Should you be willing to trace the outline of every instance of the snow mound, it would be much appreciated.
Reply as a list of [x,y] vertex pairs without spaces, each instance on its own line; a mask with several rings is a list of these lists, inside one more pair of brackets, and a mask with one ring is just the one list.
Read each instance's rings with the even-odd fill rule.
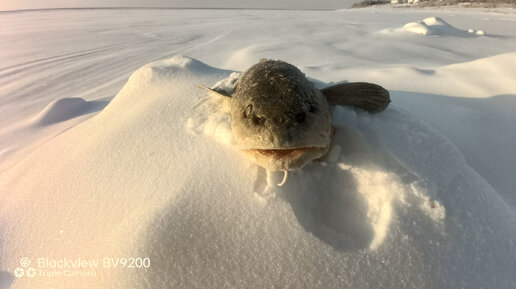
[[461,30],[451,25],[439,17],[429,17],[419,21],[407,23],[402,27],[393,31],[400,31],[407,32],[424,35],[441,36],[470,37],[479,36],[485,35],[485,31],[481,30],[468,29],[467,31]]
[[[345,126],[339,126],[336,132],[335,139],[328,155],[322,163],[314,164],[300,172],[291,172],[286,185],[282,189],[275,186],[281,181],[282,173],[269,172],[257,166],[257,175],[253,185],[254,192],[259,200],[266,201],[279,195],[290,201],[300,222],[307,230],[332,246],[343,250],[368,248],[374,250],[383,242],[391,220],[392,202],[413,189],[401,183],[396,174],[392,174],[388,169],[379,167],[376,163],[387,157],[372,151],[360,132]],[[231,130],[228,99],[211,95],[200,103],[187,123],[187,127],[195,133],[202,133],[224,144],[229,145],[234,153],[238,153]],[[222,89],[221,84],[232,83],[233,73],[230,78],[221,81],[213,87]],[[442,218],[436,221],[443,222],[444,212]]]
[[[16,279],[16,288],[54,287],[65,288],[272,288],[459,288],[512,288],[516,283],[513,272],[516,265],[514,214],[491,187],[469,166],[454,145],[438,131],[394,106],[379,114],[373,115],[343,107],[333,108],[334,124],[338,127],[331,150],[326,159],[290,175],[284,187],[275,186],[282,175],[268,172],[249,162],[232,144],[226,100],[207,93],[194,85],[231,85],[233,74],[186,57],[177,56],[167,60],[149,64],[136,71],[117,95],[102,112],[45,143],[40,149],[1,176],[0,199],[0,223],[2,230],[1,270],[13,272],[22,257],[52,257],[56,252],[67,258],[93,259],[108,256],[138,256],[150,258],[152,266],[149,270],[98,270],[99,278],[54,278]],[[19,211],[32,212],[20,217]]]
[[[265,200],[278,194],[291,198],[290,194],[297,194],[291,201],[300,221],[307,231],[314,233],[317,237],[336,248],[347,250],[351,248],[360,249],[368,248],[374,251],[382,242],[387,232],[392,216],[392,203],[401,199],[407,194],[415,194],[426,200],[420,209],[438,223],[443,223],[446,210],[435,200],[429,201],[430,197],[413,188],[414,182],[407,186],[399,180],[398,175],[394,174],[387,168],[377,165],[386,162],[397,163],[381,152],[374,152],[361,133],[349,127],[348,123],[341,121],[346,118],[337,107],[334,112],[337,122],[333,124],[338,128],[331,148],[324,162],[305,169],[301,173],[291,172],[286,186],[282,189],[275,187],[281,180],[282,173],[273,173],[257,167],[257,177],[253,186],[256,197]],[[213,137],[222,144],[230,145],[233,151],[238,151],[231,131],[229,98],[211,94],[200,102],[187,122],[187,126],[191,131]],[[231,91],[241,73],[232,73],[227,79],[223,79],[212,87],[216,90]],[[314,192],[321,192],[320,197],[314,196]],[[420,181],[417,177],[413,176],[413,182]],[[405,170],[402,174],[411,174]],[[398,163],[396,169],[402,168]],[[353,116],[354,112],[348,113]]]
[[44,126],[53,124],[67,120],[86,114],[98,111],[98,110],[102,109],[105,104],[104,102],[96,101],[87,101],[81,98],[62,98],[54,101],[49,104],[37,115],[33,121],[33,123],[39,125]]

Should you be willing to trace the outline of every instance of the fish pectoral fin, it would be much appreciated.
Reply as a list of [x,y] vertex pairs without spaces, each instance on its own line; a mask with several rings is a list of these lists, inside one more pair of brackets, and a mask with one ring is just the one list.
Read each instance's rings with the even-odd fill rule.
[[375,113],[383,111],[387,107],[390,102],[390,93],[384,88],[376,84],[361,82],[357,82],[353,83],[343,83],[328,87],[321,90],[330,105],[336,105],[356,107],[371,113]]
[[212,93],[218,96],[225,97],[231,97],[231,95],[227,92],[223,90],[217,89],[212,89],[202,85],[197,84],[196,86],[207,91]]

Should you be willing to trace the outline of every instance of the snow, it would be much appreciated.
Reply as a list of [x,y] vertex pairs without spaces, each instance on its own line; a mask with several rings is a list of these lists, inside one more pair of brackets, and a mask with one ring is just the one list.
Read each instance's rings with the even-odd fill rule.
[[49,125],[68,120],[84,114],[87,114],[91,111],[97,111],[98,105],[102,110],[102,102],[98,103],[93,102],[95,101],[88,102],[81,98],[62,98],[52,102],[44,108],[42,112],[38,114],[34,121],[37,125]]
[[[313,11],[193,10],[78,10],[1,13],[0,96],[0,288],[471,288],[514,288],[516,284],[516,213],[515,149],[516,138],[515,15],[484,11],[402,10],[386,8],[371,8],[355,10]],[[390,90],[393,102],[386,111],[373,115],[352,108],[334,107],[332,111],[336,132],[329,155],[297,172],[291,172],[282,188],[277,186],[284,174],[269,172],[251,163],[236,147],[231,135],[229,109],[224,99],[195,86],[230,88],[242,70],[264,57],[281,59],[294,63],[321,88],[340,81],[366,81],[378,83]],[[18,278],[13,275],[22,257],[30,257],[34,267],[36,258],[97,259],[131,257],[150,258],[151,268],[95,268],[96,277],[35,276]]]
[[455,27],[451,25],[439,17],[429,17],[422,20],[407,23],[400,28],[394,29],[390,28],[383,31],[386,33],[401,32],[406,32],[419,34],[426,35],[446,36],[463,37],[470,37],[481,36],[486,35],[485,31],[481,30],[476,31],[475,29],[462,30]]
[[466,34],[472,32],[466,32],[456,28],[446,22],[442,19],[438,17],[430,17],[416,22],[412,22],[405,24],[402,28],[403,31],[426,35],[454,36],[461,37],[466,37],[470,35]]

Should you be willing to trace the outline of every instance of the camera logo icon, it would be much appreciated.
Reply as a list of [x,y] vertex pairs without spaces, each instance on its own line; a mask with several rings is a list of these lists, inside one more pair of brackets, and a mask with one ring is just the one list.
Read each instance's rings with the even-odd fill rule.
[[23,257],[22,259],[21,257],[20,263],[21,267],[25,268],[29,267],[31,263],[29,258],[27,257]]
[[29,267],[31,263],[30,259],[27,257],[23,257],[20,261],[20,266],[22,267],[18,267],[14,270],[14,274],[16,278],[21,278],[25,276],[29,278],[32,278],[36,276],[36,270],[33,268],[29,268]]
[[17,267],[14,271],[14,275],[18,278],[20,278],[24,276],[24,272],[25,273],[23,268],[18,267],[18,269]]
[[25,276],[31,278],[35,277],[36,275],[36,270],[33,268],[28,268],[25,272]]

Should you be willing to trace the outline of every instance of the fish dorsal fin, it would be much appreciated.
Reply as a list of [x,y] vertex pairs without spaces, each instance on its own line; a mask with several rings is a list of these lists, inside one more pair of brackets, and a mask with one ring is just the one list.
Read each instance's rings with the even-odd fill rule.
[[368,112],[373,113],[381,112],[387,107],[390,102],[390,96],[388,91],[382,87],[376,84],[361,82],[356,82],[354,83],[343,83],[321,89],[322,94],[326,97],[329,104],[334,105],[349,106],[359,108]]

